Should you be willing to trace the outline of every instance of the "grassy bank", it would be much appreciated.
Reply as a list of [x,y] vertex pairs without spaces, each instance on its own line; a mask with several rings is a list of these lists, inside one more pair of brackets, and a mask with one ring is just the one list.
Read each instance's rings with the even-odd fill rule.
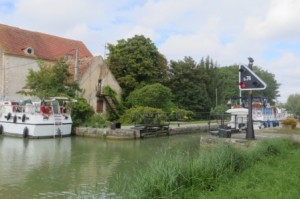
[[238,148],[232,145],[219,143],[211,146],[202,150],[197,154],[192,156],[181,151],[179,151],[173,155],[167,154],[161,156],[153,160],[149,166],[135,175],[135,179],[125,184],[126,177],[120,177],[119,182],[112,189],[123,198],[297,198],[300,194],[298,187],[300,180],[299,163],[300,147],[291,140],[279,139],[272,139],[270,140],[262,140],[255,142],[255,145],[245,149]]

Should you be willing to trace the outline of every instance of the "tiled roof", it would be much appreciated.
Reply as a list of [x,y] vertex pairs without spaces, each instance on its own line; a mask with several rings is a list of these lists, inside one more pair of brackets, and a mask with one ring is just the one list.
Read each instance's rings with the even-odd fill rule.
[[[25,30],[15,27],[0,24],[0,46],[4,51],[5,53],[10,54],[21,56],[34,56],[41,59],[48,60],[54,60],[58,58],[64,57],[69,54],[75,56],[75,49],[78,49],[78,58],[91,57],[93,56],[86,46],[81,41],[68,39],[47,34],[43,33]],[[35,54],[29,55],[23,51],[28,48],[31,48]]]

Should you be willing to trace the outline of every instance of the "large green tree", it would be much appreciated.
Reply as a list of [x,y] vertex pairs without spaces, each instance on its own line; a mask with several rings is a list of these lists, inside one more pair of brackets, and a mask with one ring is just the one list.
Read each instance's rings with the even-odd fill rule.
[[290,94],[287,100],[286,107],[289,112],[295,115],[300,116],[300,94],[292,94],[291,96]]
[[239,96],[238,79],[238,70],[239,66],[237,65],[233,65],[229,66],[219,67],[217,71],[218,71],[218,77],[219,83],[217,87],[218,104],[224,104],[231,98],[237,96]]
[[40,98],[44,98],[52,96],[62,96],[75,97],[75,93],[80,90],[78,83],[72,80],[72,75],[69,71],[69,66],[63,59],[59,59],[52,65],[47,65],[43,62],[39,62],[39,70],[35,71],[30,68],[29,73],[27,76],[27,81],[26,81],[28,89],[27,91],[20,91],[19,93],[32,96],[36,96]]
[[168,78],[167,73],[168,68],[167,65],[167,61],[164,56],[160,54],[154,43],[150,39],[145,37],[141,35],[137,35],[132,38],[119,40],[116,45],[108,44],[109,53],[107,58],[107,62],[112,72],[116,78],[123,90],[123,97],[126,98],[130,92],[137,88],[140,88],[148,84],[156,83],[160,83],[165,84]]
[[269,102],[272,104],[274,104],[277,97],[279,97],[279,88],[280,84],[276,81],[275,76],[275,75],[257,66],[252,68],[254,69],[253,70],[257,76],[258,76],[267,84],[267,88],[265,90],[257,91],[254,92],[253,95],[258,95],[267,97]]
[[217,95],[218,89],[222,83],[220,80],[217,68],[217,66],[210,57],[206,57],[205,60],[203,57],[197,67],[200,72],[200,76],[202,81],[205,83],[206,87],[207,94],[209,98],[209,102],[210,102],[209,106],[215,106],[217,103],[218,99],[218,93]]
[[172,61],[171,59],[170,66],[170,81],[171,89],[173,93],[174,97],[174,102],[178,107],[186,109],[195,112],[209,112],[211,104],[210,102],[206,84],[207,74],[205,70],[197,65],[197,63],[190,57],[185,57],[184,60],[178,61]]

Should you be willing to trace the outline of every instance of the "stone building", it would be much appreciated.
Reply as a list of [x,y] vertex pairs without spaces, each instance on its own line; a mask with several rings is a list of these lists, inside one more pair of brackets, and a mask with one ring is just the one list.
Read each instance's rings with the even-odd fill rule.
[[114,106],[108,96],[105,96],[102,91],[104,86],[109,86],[120,95],[121,89],[118,83],[101,57],[92,55],[83,42],[79,41],[55,36],[43,33],[30,31],[6,25],[0,24],[0,99],[8,98],[17,100],[25,97],[17,93],[19,91],[26,87],[26,79],[29,69],[38,70],[38,61],[41,60],[47,63],[54,63],[54,61],[60,58],[65,58],[70,65],[70,70],[79,81],[80,87],[83,91],[83,95],[89,102],[96,112],[101,113],[105,113],[108,108],[114,109]]

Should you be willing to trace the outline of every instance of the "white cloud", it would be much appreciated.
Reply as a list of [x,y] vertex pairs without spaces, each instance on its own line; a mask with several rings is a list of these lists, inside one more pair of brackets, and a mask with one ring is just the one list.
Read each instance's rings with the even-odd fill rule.
[[148,37],[152,39],[153,40],[157,38],[158,36],[157,34],[153,29],[142,26],[135,26],[131,28],[129,29],[131,30],[129,30],[125,33],[123,37],[124,37],[124,39],[130,38],[136,35],[145,35],[143,36]]
[[270,72],[274,73],[278,82],[282,84],[280,90],[283,100],[290,93],[300,92],[295,85],[300,69],[300,48],[295,43],[299,43],[300,27],[297,23],[300,16],[300,0],[254,0],[250,1],[230,0],[213,0],[209,1],[199,0],[142,0],[120,0],[116,1],[106,0],[24,0],[4,1],[5,5],[0,1],[0,10],[6,10],[0,13],[0,23],[6,24],[32,30],[83,41],[94,55],[103,55],[105,43],[115,43],[119,40],[142,34],[151,39],[157,46],[160,52],[165,55],[167,59],[179,60],[186,56],[192,56],[196,62],[203,57],[209,56],[221,66],[235,64],[244,64],[248,62],[247,57],[251,56],[255,59],[255,64]]
[[213,54],[218,51],[220,52],[222,47],[219,42],[219,37],[217,29],[219,22],[219,18],[212,18],[205,24],[201,27],[198,27],[198,31],[192,34],[184,34],[170,35],[168,38],[159,48],[163,54],[169,55],[169,58],[175,59],[181,59],[185,56],[190,56],[195,58],[196,60],[207,56]]
[[269,8],[266,12],[266,14],[263,18],[259,17],[250,17],[247,22],[246,27],[246,32],[251,36],[261,39],[279,39],[284,38],[290,40],[290,39],[299,38],[300,30],[299,22],[300,14],[300,1],[296,0],[273,0],[270,4]]
[[300,94],[299,80],[300,74],[300,57],[294,54],[290,53],[286,53],[279,57],[278,58],[278,59],[263,63],[268,67],[268,71],[274,74],[277,81],[277,82],[281,84],[280,88],[280,92],[281,96],[278,101],[284,102],[286,101],[289,95],[297,93]]
[[[183,16],[187,16],[190,14],[195,14],[196,9],[198,11],[200,6],[203,6],[204,2],[200,0],[188,0],[184,1],[180,0],[164,0],[160,1],[148,0],[144,5],[137,7],[131,11],[131,15],[132,19],[138,24],[143,24],[144,26],[151,27],[155,29],[159,29],[163,28],[165,29],[169,28],[174,29],[180,29],[184,28],[180,22],[180,27],[175,23],[181,20]],[[188,23],[187,19],[185,22]]]

